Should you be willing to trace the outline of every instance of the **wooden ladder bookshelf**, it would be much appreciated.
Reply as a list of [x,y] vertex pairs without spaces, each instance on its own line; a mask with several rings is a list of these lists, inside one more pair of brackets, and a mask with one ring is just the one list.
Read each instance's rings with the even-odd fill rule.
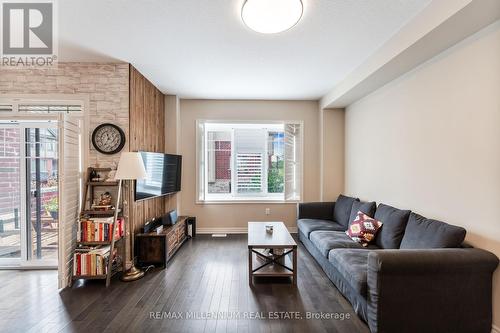
[[[81,279],[90,280],[94,280],[99,279],[106,280],[106,287],[110,286],[111,277],[120,271],[118,269],[113,270],[113,263],[118,256],[119,255],[113,256],[117,242],[125,237],[116,238],[116,231],[118,219],[121,215],[121,211],[118,200],[120,200],[121,194],[121,187],[119,181],[93,181],[91,178],[93,171],[98,172],[109,172],[113,170],[110,168],[95,168],[89,167],[87,170],[87,176],[86,189],[83,196],[83,205],[81,213],[77,223],[81,223],[84,218],[101,217],[113,217],[111,237],[111,240],[107,241],[77,241],[77,248],[84,246],[110,245],[107,263],[107,269],[106,274],[96,275],[75,275],[72,269],[72,281]],[[92,203],[94,199],[95,192],[94,187],[118,187],[118,193],[115,201],[114,209],[102,210],[98,210],[92,209]],[[89,207],[87,209],[87,203],[89,203]],[[73,265],[77,264],[73,260]]]

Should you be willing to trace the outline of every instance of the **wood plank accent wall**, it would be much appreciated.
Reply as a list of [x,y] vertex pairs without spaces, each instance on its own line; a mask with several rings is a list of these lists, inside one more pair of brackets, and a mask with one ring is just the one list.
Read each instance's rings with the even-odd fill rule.
[[[164,105],[165,97],[163,93],[159,90],[140,73],[137,69],[130,65],[130,99],[129,103],[130,107],[129,116],[129,137],[130,151],[144,151],[165,153],[165,109]],[[125,207],[125,214],[133,224],[135,232],[139,232],[145,221],[162,215],[171,209],[172,196],[167,196],[134,202],[134,189],[127,187],[125,190],[125,199],[128,204]]]

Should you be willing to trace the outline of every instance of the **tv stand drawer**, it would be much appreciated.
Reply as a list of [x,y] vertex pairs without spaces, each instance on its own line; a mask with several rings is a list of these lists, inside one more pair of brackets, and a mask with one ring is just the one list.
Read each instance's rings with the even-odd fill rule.
[[154,232],[138,234],[136,237],[136,248],[139,265],[148,265],[152,264],[166,266],[166,263],[174,256],[177,251],[187,239],[187,226],[186,221],[187,217],[179,217],[178,222],[175,224],[164,228],[162,232],[158,233]]

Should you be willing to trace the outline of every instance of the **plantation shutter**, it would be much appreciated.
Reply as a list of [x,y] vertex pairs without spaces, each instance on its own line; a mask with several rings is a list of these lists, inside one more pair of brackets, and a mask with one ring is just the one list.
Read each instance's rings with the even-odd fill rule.
[[83,109],[81,105],[55,105],[49,104],[51,105],[27,104],[18,104],[18,112],[29,113],[38,113],[42,114],[57,113],[63,112],[68,113],[76,112],[77,113],[81,113]]
[[208,164],[207,172],[206,176],[209,183],[211,182],[215,182],[216,178],[216,169],[215,146],[215,132],[207,131],[206,149],[207,151],[207,159],[206,163]]
[[61,104],[47,103],[34,101],[30,102],[24,101],[21,103],[4,99],[0,99],[0,112],[9,112],[25,114],[47,114],[70,113],[76,115],[83,113],[83,104],[76,101],[72,101],[70,105],[65,102],[61,102]]
[[13,110],[13,105],[9,103],[4,103],[0,102],[0,112],[12,112]]
[[266,131],[259,129],[235,129],[234,132],[235,159],[236,167],[235,181],[237,194],[259,194],[264,191],[266,182],[265,171],[265,167]]
[[59,231],[61,234],[61,241],[60,245],[61,249],[59,261],[59,287],[62,288],[67,285],[71,276],[73,253],[76,246],[77,228],[77,220],[80,209],[81,193],[81,161],[80,157],[81,133],[81,119],[67,115],[60,115],[59,122],[60,139],[59,152],[59,211],[60,220]]
[[303,130],[301,124],[287,123],[285,126],[285,186],[285,200],[296,201],[301,200],[302,186],[302,136],[303,138],[302,132]]
[[206,170],[205,157],[206,150],[205,143],[205,124],[202,122],[197,122],[197,157],[198,171],[197,175],[198,193],[198,201],[205,201],[205,168]]

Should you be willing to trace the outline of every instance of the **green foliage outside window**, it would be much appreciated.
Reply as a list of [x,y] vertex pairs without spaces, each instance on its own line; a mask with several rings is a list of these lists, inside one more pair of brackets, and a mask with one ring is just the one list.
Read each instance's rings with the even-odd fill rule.
[[268,173],[268,193],[284,193],[284,160],[279,160],[276,162],[271,162],[269,166]]

